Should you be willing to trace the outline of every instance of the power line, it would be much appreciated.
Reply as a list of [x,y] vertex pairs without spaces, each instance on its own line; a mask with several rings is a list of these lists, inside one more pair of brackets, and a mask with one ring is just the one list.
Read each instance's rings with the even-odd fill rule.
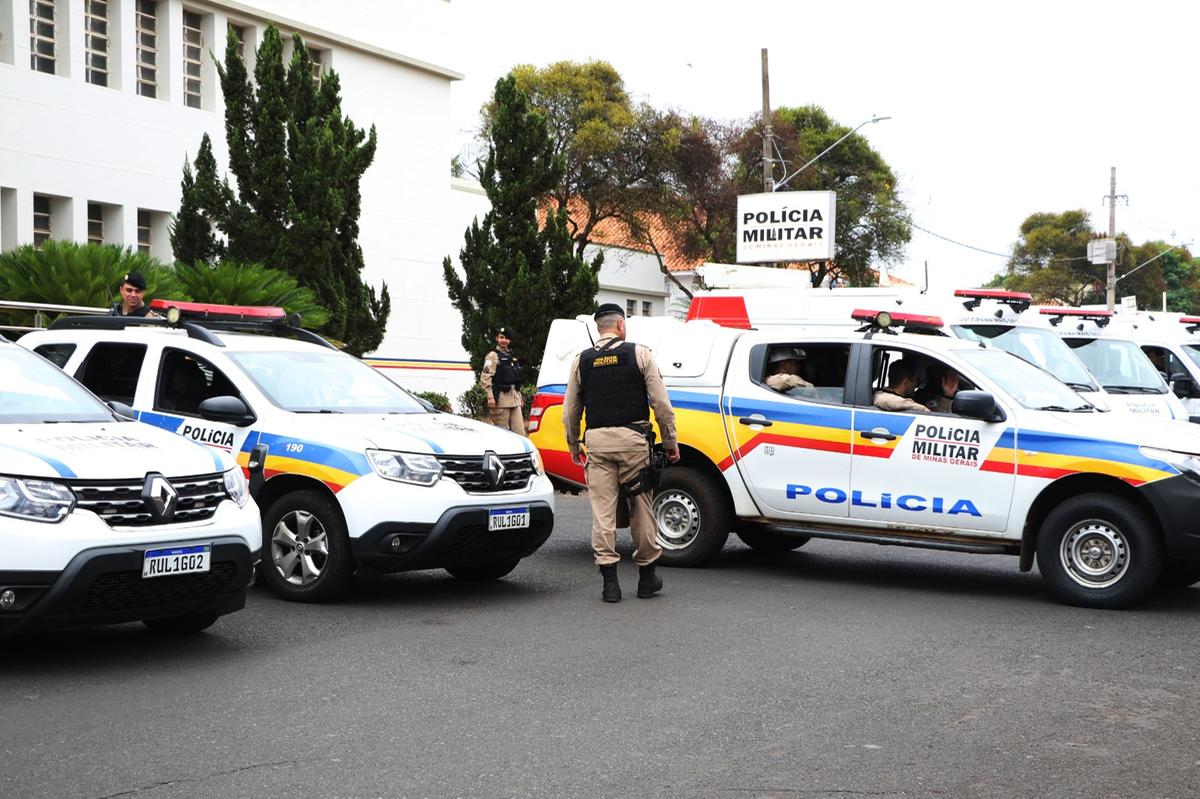
[[[1013,254],[994,251],[968,244],[935,232],[909,221],[911,227],[952,244],[985,254],[1008,259],[1014,259]],[[1022,259],[1020,263],[1042,263],[1063,262],[1087,260],[1087,255],[1075,257],[1053,258],[1044,260],[1034,259]]]

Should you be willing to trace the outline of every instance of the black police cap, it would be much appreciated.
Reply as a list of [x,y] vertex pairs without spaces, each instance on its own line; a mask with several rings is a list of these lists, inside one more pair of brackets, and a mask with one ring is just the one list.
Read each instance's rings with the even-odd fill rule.
[[512,340],[514,337],[512,333],[511,329],[506,326],[500,326],[496,331],[496,336],[504,336]]
[[139,290],[146,290],[147,284],[145,278],[140,273],[134,272],[129,272],[124,275],[122,280],[123,284],[128,284]]
[[594,315],[594,320],[597,320],[603,316],[614,314],[620,315],[623,319],[625,316],[625,311],[621,306],[615,303],[607,303],[599,306]]

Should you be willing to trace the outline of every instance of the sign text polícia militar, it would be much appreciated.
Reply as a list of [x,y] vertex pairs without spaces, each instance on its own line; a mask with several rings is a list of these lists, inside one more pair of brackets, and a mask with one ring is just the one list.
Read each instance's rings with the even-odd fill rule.
[[737,202],[737,262],[742,263],[814,260],[833,260],[834,252],[836,193],[831,191],[806,191],[765,193],[739,196]]

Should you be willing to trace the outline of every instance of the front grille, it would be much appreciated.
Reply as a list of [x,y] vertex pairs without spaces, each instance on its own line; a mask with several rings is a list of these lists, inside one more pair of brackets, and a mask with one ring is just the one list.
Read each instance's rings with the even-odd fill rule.
[[110,572],[100,575],[92,584],[83,608],[83,614],[118,612],[156,606],[186,603],[199,604],[219,594],[228,586],[236,571],[236,565],[231,562],[213,563],[210,572],[144,579],[139,571]]
[[513,455],[502,455],[498,456],[504,468],[504,475],[498,484],[493,484],[484,468],[485,455],[472,456],[438,455],[438,460],[442,463],[444,476],[453,480],[470,493],[489,493],[525,489],[536,473],[533,457],[530,453]]
[[489,531],[486,525],[468,525],[459,529],[444,554],[448,562],[474,562],[500,560],[519,557],[532,546],[541,541],[543,527],[541,522],[533,521],[529,528],[504,531]]
[[68,484],[76,496],[77,508],[93,511],[110,526],[140,526],[199,521],[212,517],[219,503],[226,498],[222,473],[167,479],[179,495],[173,516],[165,521],[156,520],[142,497],[145,480],[71,480]]

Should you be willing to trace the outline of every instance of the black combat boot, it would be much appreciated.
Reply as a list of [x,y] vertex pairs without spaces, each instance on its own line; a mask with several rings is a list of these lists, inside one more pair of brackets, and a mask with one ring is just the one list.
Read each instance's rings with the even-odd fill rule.
[[650,597],[655,593],[661,590],[663,586],[663,581],[661,577],[656,574],[656,565],[653,563],[639,567],[639,579],[637,591],[638,598],[646,598]]
[[616,603],[620,601],[622,595],[618,579],[617,564],[608,564],[599,567],[603,580],[602,598],[604,602]]

